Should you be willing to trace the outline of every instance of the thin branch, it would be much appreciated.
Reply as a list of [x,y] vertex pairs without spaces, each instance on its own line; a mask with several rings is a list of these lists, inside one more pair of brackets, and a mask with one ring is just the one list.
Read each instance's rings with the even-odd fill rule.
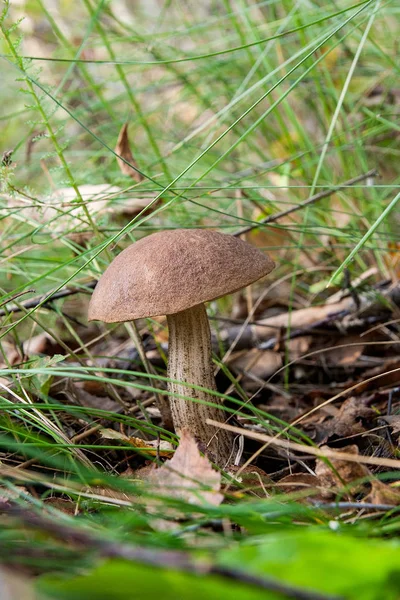
[[34,293],[36,291],[33,289],[29,289],[15,294],[10,298],[7,300],[0,303],[0,306],[3,306],[15,300],[23,295],[30,293]]
[[[207,424],[218,428],[227,430],[238,435],[242,435],[251,439],[270,445],[296,452],[300,452],[304,455],[309,455],[324,459],[338,460],[358,463],[370,465],[388,467],[394,470],[400,469],[400,460],[372,456],[370,457],[332,450],[329,448],[320,448],[313,446],[309,446],[305,444],[301,444],[275,436],[270,436],[246,429],[215,421],[211,419],[206,419]],[[396,369],[388,372],[398,371],[400,369]]]
[[[85,289],[80,287],[78,288],[67,288],[62,289],[55,293],[50,292],[39,297],[31,299],[22,303],[12,305],[5,309],[0,309],[0,317],[5,316],[11,313],[15,313],[34,308],[41,304],[43,308],[45,305],[58,299],[81,293],[85,293]],[[90,280],[85,285],[86,288],[92,289],[96,286],[97,282],[96,280]]]
[[325,510],[329,510],[333,509],[342,510],[354,509],[359,510],[372,510],[381,511],[396,510],[396,511],[400,510],[400,507],[395,505],[389,504],[376,504],[368,502],[333,502],[329,503],[315,502],[311,499],[312,504],[319,509]]
[[[284,336],[272,337],[264,342],[257,344],[257,348],[261,350],[274,349],[278,343],[282,344],[296,338],[304,336],[310,333],[318,333],[322,335],[326,335],[327,331],[322,329],[332,324],[335,324],[339,322],[347,316],[354,314],[349,310],[344,310],[339,312],[333,313],[322,319],[304,327],[292,330],[285,335]],[[359,329],[364,326],[374,324],[377,322],[382,322],[387,315],[386,313],[381,316],[371,316],[359,319],[354,324],[346,324],[346,331],[351,331],[355,329]],[[284,328],[280,328],[281,332]]]
[[263,225],[271,223],[276,221],[283,217],[298,211],[304,208],[341,190],[345,188],[356,184],[366,179],[377,176],[378,174],[377,170],[373,169],[363,174],[348,180],[343,183],[326,190],[320,192],[312,196],[308,199],[291,208],[269,216],[253,225],[247,226],[239,230],[233,234],[236,238]]
[[269,579],[250,573],[233,569],[229,567],[213,566],[208,572],[211,574],[222,576],[226,578],[235,580],[274,592],[280,594],[285,597],[295,600],[340,600],[341,596],[334,596],[297,588],[291,585],[285,584],[277,580]]

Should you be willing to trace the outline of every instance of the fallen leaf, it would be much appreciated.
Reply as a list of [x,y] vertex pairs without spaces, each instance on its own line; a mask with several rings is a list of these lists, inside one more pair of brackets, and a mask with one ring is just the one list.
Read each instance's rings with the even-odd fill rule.
[[[154,202],[156,193],[148,193],[143,197],[125,197],[129,190],[123,190],[119,187],[106,184],[85,184],[77,186],[85,207],[78,200],[76,190],[71,187],[61,188],[53,192],[48,198],[28,199],[20,195],[12,196],[5,196],[8,218],[20,220],[21,217],[34,228],[40,227],[41,233],[49,233],[53,237],[65,236],[79,244],[83,244],[93,237],[93,229],[88,217],[97,223],[100,217],[108,217],[113,220],[123,217],[131,218],[143,211],[147,213],[154,209],[161,201]],[[10,209],[14,209],[10,214]]]
[[342,403],[338,414],[330,422],[330,436],[335,435],[341,437],[345,437],[366,432],[366,429],[363,424],[363,420],[372,420],[375,416],[375,412],[367,406],[368,399],[362,399],[354,397],[350,397]]
[[395,434],[400,432],[400,415],[389,415],[385,416],[382,416],[381,419],[385,421],[391,428],[392,429],[392,433]]
[[[382,364],[376,367],[366,370],[363,375],[364,383],[358,386],[357,393],[361,393],[371,389],[376,390],[379,388],[392,388],[398,386],[400,383],[400,360],[397,358],[390,358]],[[380,378],[372,379],[381,374]]]
[[[213,469],[210,462],[206,456],[202,456],[195,440],[188,430],[182,429],[180,443],[172,459],[164,462],[163,466],[151,473],[148,480],[155,494],[178,499],[195,506],[207,505],[220,506],[224,496],[220,493],[221,485],[221,474]],[[174,519],[187,518],[189,514],[167,507],[163,503],[159,508],[164,515]],[[163,529],[168,528],[170,522],[163,520],[158,520],[158,526]],[[157,500],[154,500],[154,507],[157,507]]]
[[[363,352],[365,346],[361,343],[362,341],[359,335],[350,335],[339,339],[339,341],[328,351],[324,353],[324,359],[329,366],[347,366],[354,365]],[[355,346],[352,344],[358,344]]]
[[[320,458],[316,459],[315,473],[321,483],[322,488],[321,492],[324,498],[331,498],[336,496],[340,493],[345,493],[346,498],[350,493],[354,493],[361,490],[366,483],[359,482],[367,477],[371,477],[371,473],[365,465],[355,462],[350,462],[346,460],[331,458],[328,463]],[[358,455],[359,451],[357,445],[350,445],[339,449],[345,453]],[[332,450],[327,446],[322,446],[320,450]],[[344,487],[346,487],[346,492],[342,492]]]
[[[129,176],[136,181],[139,182],[143,180],[143,176],[130,166],[131,165],[137,167],[137,164],[133,157],[130,146],[129,142],[128,131],[128,123],[125,123],[120,131],[115,149],[116,154],[118,155],[117,160],[120,169],[123,174]],[[126,160],[130,165],[125,162]]]
[[370,481],[371,486],[371,490],[368,495],[364,498],[363,502],[366,502],[376,504],[384,504],[389,505],[396,506],[400,505],[400,491],[397,489],[377,479],[374,479]]
[[[146,192],[147,195],[142,197],[127,197],[130,192],[130,188],[124,190],[117,186],[112,186],[108,184],[84,184],[77,187],[83,200],[86,204],[89,214],[94,217],[105,214],[110,214],[110,217],[119,215],[133,217],[150,205],[150,210],[160,203],[153,203],[157,193]],[[74,188],[60,188],[55,193],[56,196],[62,198],[64,202],[73,202],[77,200],[77,195]],[[84,217],[83,209],[80,206],[69,213],[73,215]],[[64,213],[61,218],[66,219],[69,215]],[[121,201],[115,202],[117,198],[122,198]],[[81,210],[78,215],[77,209]]]
[[[95,219],[102,215],[110,215],[111,218],[121,216],[129,217],[131,218],[143,211],[149,212],[159,205],[161,198],[155,203],[156,193],[146,192],[146,195],[142,197],[127,197],[130,192],[130,188],[124,190],[119,187],[106,184],[83,184],[78,187],[81,196],[90,215]],[[66,225],[68,218],[75,217],[76,226],[83,226],[78,220],[84,221],[86,216],[82,207],[79,204],[78,207],[63,214],[60,217]],[[63,198],[64,203],[76,201],[77,197],[75,190],[72,188],[61,188],[55,192],[56,196]],[[75,221],[71,221],[69,228],[73,225]]]
[[156,197],[156,193],[154,193],[145,197],[138,197],[126,199],[121,205],[117,207],[114,205],[109,207],[107,212],[132,218],[140,213],[140,212],[145,211],[143,214],[147,214],[160,205],[161,199],[158,199],[156,203],[154,201]]
[[286,348],[289,352],[289,356],[291,361],[296,360],[303,355],[307,353],[310,347],[313,340],[313,336],[309,335],[308,336],[304,335],[296,338],[294,338],[285,342]]
[[120,408],[120,404],[118,403],[103,392],[101,393],[91,393],[86,390],[86,382],[75,381],[71,378],[55,377],[52,383],[51,389],[52,393],[55,397],[64,396],[73,404],[77,404],[85,407],[113,412],[117,412]]
[[[135,473],[138,478],[148,485],[151,498],[147,498],[145,507],[148,513],[153,516],[152,525],[156,530],[167,531],[175,528],[175,521],[195,518],[199,513],[195,511],[195,506],[210,505],[218,506],[223,501],[223,496],[220,492],[221,484],[221,474],[213,469],[209,459],[201,455],[195,440],[188,430],[182,429],[179,446],[171,460],[167,460],[159,469],[154,469],[153,464],[151,469],[145,468]],[[181,501],[194,506],[193,512],[179,509],[175,506],[169,504],[167,498]]]
[[321,492],[322,484],[318,477],[309,473],[296,473],[284,477],[274,484],[280,491],[287,494],[290,493],[299,493],[303,496],[312,497],[314,500],[322,497]]
[[243,351],[233,354],[228,364],[236,373],[249,374],[254,376],[260,379],[264,379],[272,375],[278,369],[282,366],[282,359],[279,353],[269,350],[264,351],[256,348],[253,348],[248,351]]
[[22,361],[26,357],[31,357],[36,355],[45,354],[52,357],[60,348],[49,334],[45,332],[39,334],[28,339],[22,344],[23,352],[23,356],[21,356],[20,351],[15,347],[8,355],[8,359],[12,365]]
[[270,495],[265,486],[271,487],[272,481],[269,475],[262,469],[254,465],[249,465],[242,467],[232,465],[227,472],[235,481],[228,480],[227,482],[229,490],[233,489],[237,490],[236,496],[240,496],[249,492],[260,497],[265,497]]
[[50,232],[53,237],[64,235],[79,244],[83,243],[93,236],[93,229],[88,221],[88,215],[96,221],[98,217],[108,211],[111,199],[122,192],[121,188],[107,184],[83,184],[77,188],[86,208],[78,201],[76,190],[71,187],[61,188],[53,192],[50,197],[43,199],[29,199],[20,195],[5,198],[7,205],[7,209],[19,209],[9,218],[24,218],[24,221],[35,227],[41,226],[41,232]]
[[75,516],[79,511],[78,509],[79,505],[75,502],[69,499],[65,499],[58,497],[49,497],[44,499],[44,504],[47,506],[51,506],[52,509],[56,509],[61,512],[66,514]]
[[180,499],[190,504],[199,505],[209,504],[217,506],[222,502],[224,496],[220,493],[221,483],[221,474],[213,469],[211,463],[207,457],[201,455],[195,440],[188,430],[184,429],[181,432],[180,443],[172,459],[167,461],[158,469],[151,474],[149,481],[155,489],[158,494]]
[[[97,205],[97,212],[105,206],[109,202],[110,197],[121,194],[123,192],[122,188],[105,183],[98,184],[82,184],[77,187],[79,194],[84,202],[90,201],[91,206]],[[62,199],[64,203],[77,201],[78,197],[76,190],[72,187],[66,187],[55,190],[52,196],[56,196],[57,198]]]

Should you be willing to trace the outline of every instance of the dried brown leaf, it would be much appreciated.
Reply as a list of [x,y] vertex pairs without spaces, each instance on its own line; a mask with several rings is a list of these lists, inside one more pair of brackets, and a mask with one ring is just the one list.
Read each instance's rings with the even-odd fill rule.
[[86,389],[85,382],[81,382],[68,379],[66,382],[64,377],[55,377],[52,384],[51,390],[56,396],[61,395],[67,397],[71,403],[90,408],[99,409],[112,412],[118,412],[120,405],[113,399],[103,393],[100,395],[88,392]]
[[392,433],[395,434],[400,432],[400,415],[390,415],[382,417],[381,417],[391,428],[392,429]]
[[[97,184],[84,184],[76,186],[83,201],[94,207],[93,213],[102,211],[105,207],[111,198],[122,193],[123,190],[120,187],[111,185],[107,183],[101,183]],[[78,198],[76,191],[73,187],[64,187],[54,191],[53,195],[59,200],[61,199],[64,203],[70,203],[75,202]]]
[[[115,149],[116,154],[118,155],[117,160],[119,166],[122,173],[130,177],[136,181],[139,182],[143,180],[143,176],[130,166],[131,165],[137,167],[137,163],[134,159],[130,146],[128,134],[128,123],[125,123],[120,131]],[[130,165],[125,162],[126,160]]]
[[186,429],[181,430],[180,444],[172,459],[165,462],[163,466],[152,473],[149,480],[159,494],[177,498],[193,505],[210,504],[217,506],[222,502],[224,496],[220,493],[221,483],[221,474],[213,469],[211,463],[207,457],[201,455],[196,442],[192,435]]
[[370,482],[371,484],[371,490],[368,495],[364,498],[364,502],[376,504],[384,504],[389,505],[396,506],[400,505],[400,491],[387,484],[379,480],[375,479]]
[[302,336],[286,341],[286,347],[289,353],[290,360],[295,360],[307,353],[314,338],[310,335],[306,336]]
[[282,359],[279,353],[271,350],[261,350],[253,347],[251,350],[242,352],[235,353],[231,358],[228,364],[236,373],[248,373],[260,379],[264,379],[272,375],[278,369],[282,366]]
[[[357,392],[360,393],[370,389],[376,390],[377,388],[394,387],[400,384],[400,360],[397,358],[390,358],[381,365],[365,371],[363,376],[365,383],[357,387]],[[379,375],[383,375],[375,380],[370,381],[369,379]]]
[[[340,339],[335,346],[327,352],[324,353],[324,359],[328,365],[337,366],[350,366],[354,364],[363,352],[365,346],[360,343],[361,339],[358,335],[350,335]],[[356,346],[351,344],[360,344]]]
[[278,489],[285,493],[294,493],[298,492],[308,496],[309,494],[314,499],[322,498],[321,491],[322,485],[319,478],[309,473],[296,473],[284,477],[275,484]]
[[369,401],[368,400],[354,397],[350,397],[342,403],[338,415],[331,421],[330,436],[335,435],[342,437],[350,436],[362,433],[366,431],[366,429],[361,420],[371,420],[375,417],[375,412],[365,404]]
[[266,488],[267,486],[271,488],[272,481],[269,475],[262,469],[251,464],[244,467],[233,465],[229,467],[228,474],[234,479],[233,483],[230,479],[228,486],[229,490],[233,489],[239,491],[235,494],[237,498],[249,491],[253,494],[262,497],[270,496]]
[[[324,498],[332,498],[341,490],[346,486],[349,492],[359,491],[366,484],[361,484],[360,481],[372,475],[366,466],[357,462],[350,462],[346,460],[331,458],[328,463],[319,457],[316,462],[315,473],[324,489],[323,494]],[[350,445],[340,449],[346,454],[358,455],[359,451],[357,445]],[[332,450],[327,446],[322,446],[320,450]]]
[[65,499],[58,497],[49,497],[44,500],[45,505],[62,512],[66,514],[72,515],[76,515],[78,511],[77,510],[77,503],[69,499]]
[[24,341],[22,345],[23,352],[22,355],[18,347],[7,346],[7,356],[10,364],[15,364],[22,361],[26,357],[30,357],[42,354],[53,356],[59,348],[53,339],[45,332],[43,332]]

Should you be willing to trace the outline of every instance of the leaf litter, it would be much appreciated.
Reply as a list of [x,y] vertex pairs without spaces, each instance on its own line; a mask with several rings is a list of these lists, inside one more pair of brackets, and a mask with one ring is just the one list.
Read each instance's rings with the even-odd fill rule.
[[[395,333],[397,324],[385,325],[397,311],[398,288],[386,283],[374,294],[372,289],[363,293],[364,300],[357,302],[350,296],[332,301],[329,297],[319,306],[295,309],[289,313],[278,306],[268,306],[253,318],[256,324],[244,325],[241,350],[230,354],[227,364],[234,378],[229,382],[222,370],[217,377],[219,391],[253,404],[261,412],[257,425],[245,405],[236,415],[236,422],[245,434],[244,451],[237,466],[227,465],[231,480],[221,480],[206,457],[201,456],[195,442],[184,433],[172,459],[154,472],[149,479],[161,495],[176,495],[190,503],[200,499],[211,504],[222,502],[224,486],[229,493],[262,497],[298,491],[312,503],[316,498],[352,498],[361,505],[364,501],[373,504],[387,495],[389,505],[397,500],[395,487],[378,479],[390,468],[357,464],[357,456],[396,457],[399,430],[397,413],[400,409],[400,399],[396,386],[400,381],[399,361],[392,356],[398,349]],[[117,334],[95,343],[91,352],[103,357],[96,362],[100,375],[104,368],[133,369],[136,388],[116,387],[101,381],[79,381],[79,378],[46,377],[46,392],[72,406],[80,406],[89,410],[111,410],[116,416],[131,415],[137,419],[137,427],[118,428],[105,415],[89,422],[61,412],[59,418],[67,420],[70,439],[97,446],[109,442],[114,449],[97,451],[102,464],[118,462],[121,474],[128,468],[134,473],[149,465],[152,458],[161,461],[174,452],[169,440],[154,439],[151,424],[162,426],[161,416],[154,404],[154,393],[147,391],[149,381],[143,372],[139,355],[132,349],[120,327]],[[306,445],[303,453],[270,445],[264,446],[245,436],[249,431],[264,432],[304,443],[300,436],[305,435],[318,448],[354,455],[354,460],[331,458],[324,459],[307,456]],[[162,353],[168,351],[164,320],[154,320],[151,335],[144,323],[140,331],[149,363],[158,368],[165,366]],[[51,335],[41,334],[24,346],[24,356],[10,349],[9,362],[14,364],[21,360],[35,360],[36,356],[52,356]],[[224,340],[227,350],[234,331],[237,337],[238,325],[221,320],[217,334]],[[31,393],[38,394],[37,382],[32,377]],[[64,366],[63,358],[55,354],[56,366]],[[209,488],[207,492],[194,488],[194,482]],[[377,295],[389,299],[388,303],[380,303]],[[221,351],[215,336],[215,352]],[[288,373],[291,387],[284,384]],[[113,377],[125,379],[116,371]],[[159,381],[161,391],[166,385]]]
[[[184,433],[172,459],[177,440],[171,432],[161,430],[163,422],[156,404],[156,394],[124,327],[107,328],[81,323],[87,299],[80,294],[78,311],[70,299],[57,304],[57,327],[51,303],[36,312],[49,333],[35,337],[25,321],[8,333],[3,355],[2,394],[4,424],[12,440],[22,442],[16,451],[2,452],[0,467],[7,485],[13,486],[18,500],[37,505],[51,523],[40,531],[42,545],[54,526],[64,547],[77,545],[80,573],[85,567],[85,555],[92,550],[79,517],[86,515],[99,531],[114,507],[131,508],[126,522],[116,520],[115,534],[134,540],[140,530],[149,545],[190,542],[185,520],[193,527],[201,507],[226,508],[223,523],[209,525],[208,530],[220,528],[226,533],[224,542],[234,541],[223,566],[240,571],[245,558],[253,572],[281,574],[310,589],[320,579],[331,582],[325,592],[358,598],[389,581],[398,588],[398,549],[381,542],[364,554],[362,540],[329,533],[301,527],[292,535],[259,536],[263,526],[270,533],[275,523],[283,530],[292,516],[281,516],[290,497],[317,509],[312,514],[318,526],[332,527],[365,516],[375,518],[382,506],[400,506],[396,465],[398,461],[400,363],[398,359],[399,307],[395,282],[361,286],[354,293],[331,295],[324,291],[333,257],[338,264],[346,258],[346,245],[333,234],[321,233],[319,250],[305,238],[300,267],[304,284],[290,297],[293,273],[286,282],[287,288],[280,296],[270,293],[258,312],[247,313],[257,304],[259,288],[254,286],[239,311],[235,305],[230,314],[242,323],[228,324],[218,318],[219,313],[229,317],[229,309],[214,305],[214,352],[222,364],[217,376],[218,390],[232,397],[225,402],[235,414],[234,424],[243,434],[241,452],[221,476]],[[154,201],[155,194],[147,189],[138,170],[151,153],[136,154],[136,132],[131,132],[131,145],[126,122],[121,128],[115,150],[121,179],[130,178],[131,190],[101,182],[98,187],[79,183],[78,189],[52,187],[52,194],[1,196],[3,223],[10,228],[26,226],[42,234],[92,248],[92,220],[103,234],[111,226],[127,222]],[[261,199],[245,216],[257,222],[269,217],[269,203],[296,208],[290,188],[298,186],[300,199],[305,181],[298,160],[287,162],[294,149],[304,150],[297,129],[267,142],[273,164],[259,165],[237,157],[226,181],[253,182],[257,173]],[[142,563],[129,575],[127,561],[122,565],[100,565],[89,586],[107,598],[116,590],[124,598],[153,579],[159,581],[160,594],[178,598],[184,590],[203,598],[201,577],[186,579],[179,590],[173,574],[143,569]],[[192,99],[181,85],[164,84],[163,68],[157,65],[151,90],[158,89],[160,102],[168,106],[167,148],[159,138],[162,158],[172,156],[182,123],[191,131],[216,115],[219,106],[205,110],[201,98]],[[298,232],[303,223],[301,213],[283,216],[278,226],[260,227],[250,232],[249,241],[263,247],[276,246],[272,251],[285,265],[298,250]],[[79,472],[79,485],[70,474],[68,460],[55,465],[42,460],[50,438],[46,419],[32,423],[30,413],[40,413],[57,423],[58,447],[50,450],[61,455],[70,442],[97,467],[98,480],[90,480],[85,471]],[[164,325],[156,321],[139,324],[146,356],[154,372],[164,375],[169,342]],[[326,224],[353,236],[349,206],[358,215],[358,203],[346,191],[331,195]],[[163,520],[146,494],[114,491],[108,475],[131,482],[141,479],[158,494],[175,498],[177,506],[169,506]],[[255,496],[275,501],[281,513],[259,514],[255,505],[240,531],[257,533],[256,544],[238,544],[240,518],[237,500],[253,500]],[[382,81],[375,90],[369,77],[356,76],[353,90],[361,107],[381,106],[380,97],[392,93]],[[72,107],[81,109],[92,95],[78,63],[66,83]],[[51,35],[40,36],[28,17],[24,45],[27,55],[37,56],[53,51]],[[19,550],[28,564],[43,547],[35,546],[28,513],[20,531]],[[337,67],[352,53],[351,38],[348,48],[339,46],[325,57],[335,89],[342,87]],[[71,47],[85,60],[109,58],[104,44],[86,45],[80,36],[71,37]],[[399,278],[399,248],[395,242],[374,272]],[[3,598],[32,596],[29,590],[16,586],[3,569],[0,575]],[[313,135],[321,133],[307,104],[307,117],[299,97],[295,98],[298,119],[310,121]],[[64,505],[76,528],[62,530],[62,519],[50,510]],[[54,17],[70,37],[70,14],[57,8]],[[292,442],[287,447],[245,436],[249,433],[267,433],[270,439]],[[146,95],[145,77],[139,71],[130,82]],[[365,136],[379,162],[379,135]],[[96,368],[96,382],[79,378],[87,366]],[[334,504],[334,519],[327,524],[321,505]],[[278,595],[312,598],[303,588]],[[292,565],[293,549],[301,547],[302,564]],[[28,453],[32,439],[43,445],[35,457]],[[384,130],[385,164],[389,157],[391,139]],[[102,124],[100,113],[86,120],[91,128]],[[17,318],[5,311],[4,332]],[[149,45],[152,58],[157,58],[163,44]],[[122,26],[128,14],[124,6],[114,27]],[[50,82],[53,76],[52,63],[41,63]],[[139,520],[145,510],[157,516],[150,523]],[[3,167],[19,158],[5,151]],[[168,539],[164,521],[178,526]],[[152,226],[176,226],[176,222],[155,220]],[[297,523],[303,526],[306,513],[297,512]],[[99,28],[107,24],[111,13],[102,15]],[[332,548],[346,560],[332,561]],[[231,591],[241,597],[241,581]],[[158,380],[156,389],[165,392],[164,380]],[[27,161],[37,159],[28,146]],[[193,506],[192,510],[179,510],[178,504]],[[236,165],[251,166],[238,174]],[[23,415],[25,429],[18,430]],[[19,583],[26,583],[22,569]],[[117,50],[117,34],[111,39]],[[158,115],[150,102],[150,114]],[[214,219],[201,224],[215,226]],[[39,374],[28,375],[29,367]],[[115,557],[115,547],[107,549]]]

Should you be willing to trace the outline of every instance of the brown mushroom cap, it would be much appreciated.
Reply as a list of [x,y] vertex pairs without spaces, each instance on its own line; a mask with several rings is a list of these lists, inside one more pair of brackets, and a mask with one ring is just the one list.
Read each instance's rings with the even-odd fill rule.
[[89,320],[100,320],[106,322],[121,322],[140,318],[172,314],[185,310],[204,302],[213,300],[238,290],[266,275],[275,267],[271,259],[256,248],[238,238],[210,230],[192,229],[178,229],[159,232],[148,236],[131,245],[117,256],[101,277],[94,291],[89,307]]

